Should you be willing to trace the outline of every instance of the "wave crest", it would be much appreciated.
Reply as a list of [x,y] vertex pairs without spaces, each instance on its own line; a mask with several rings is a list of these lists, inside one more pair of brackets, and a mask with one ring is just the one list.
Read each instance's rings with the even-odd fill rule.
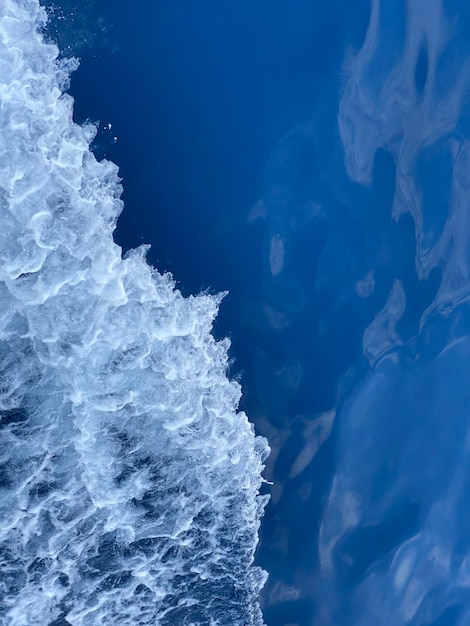
[[107,161],[97,162],[89,148],[95,128],[73,124],[73,99],[63,92],[75,61],[57,61],[58,49],[41,38],[46,15],[35,0],[5,0],[0,9],[0,224],[0,340],[1,366],[0,411],[1,425],[0,586],[2,623],[19,626],[37,623],[46,625],[60,618],[73,625],[177,624],[263,624],[256,598],[266,575],[252,564],[260,518],[266,499],[258,495],[267,447],[265,440],[256,437],[244,412],[237,412],[240,386],[226,377],[228,341],[216,342],[210,332],[221,296],[202,295],[183,299],[169,275],[161,275],[145,262],[145,247],[131,252],[123,259],[112,235],[122,204],[117,166]]

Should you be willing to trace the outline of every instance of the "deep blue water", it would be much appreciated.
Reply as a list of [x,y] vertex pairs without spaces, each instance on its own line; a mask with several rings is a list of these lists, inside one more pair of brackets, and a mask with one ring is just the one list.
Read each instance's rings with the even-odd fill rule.
[[[243,385],[240,406],[271,447],[261,491],[272,495],[262,519],[255,562],[270,575],[259,597],[266,626],[463,626],[469,623],[469,430],[469,260],[470,10],[462,0],[300,0],[131,2],[95,0],[84,3],[56,3],[49,32],[64,54],[81,58],[69,90],[75,99],[73,115],[77,124],[100,121],[92,149],[98,160],[109,159],[119,165],[124,205],[113,238],[125,252],[147,242],[152,246],[146,259],[160,271],[170,271],[183,295],[226,292],[213,328],[216,338],[231,338],[229,374]],[[212,589],[190,579],[188,586],[176,587],[172,597],[196,597],[203,610],[174,605],[161,624],[227,624],[258,624],[256,617],[241,615],[239,607],[251,603],[259,582],[234,592],[226,577]],[[234,572],[250,571],[243,538],[232,519],[220,544],[234,553]],[[101,623],[85,619],[63,604],[60,624]],[[168,573],[194,558],[175,546],[182,559],[170,558]],[[198,441],[218,447],[203,419]],[[173,366],[185,376],[190,367],[180,355]],[[165,492],[166,503],[177,517],[180,503]],[[237,430],[230,420],[231,435],[219,431],[221,449]],[[243,442],[246,459],[253,459],[249,434]],[[251,466],[247,460],[233,479],[236,483]],[[137,328],[130,315],[122,328]],[[222,608],[229,597],[233,613]],[[184,455],[173,463],[184,468]],[[193,316],[205,314],[202,303]]]

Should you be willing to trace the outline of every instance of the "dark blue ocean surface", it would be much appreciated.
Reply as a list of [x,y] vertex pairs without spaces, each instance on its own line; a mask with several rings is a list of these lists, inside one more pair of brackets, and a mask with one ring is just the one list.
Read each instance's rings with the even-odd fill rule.
[[[271,496],[262,519],[255,561],[269,576],[259,598],[266,626],[467,626],[470,609],[469,455],[470,357],[470,221],[470,10],[464,0],[272,0],[137,2],[94,0],[83,3],[59,2],[50,7],[49,36],[57,42],[64,57],[80,57],[69,91],[74,97],[74,121],[100,123],[91,147],[98,161],[109,159],[119,165],[125,205],[113,237],[124,253],[144,243],[152,244],[146,259],[160,271],[170,271],[183,295],[227,292],[214,325],[214,336],[231,338],[229,374],[243,385],[240,406],[271,447],[261,491]],[[242,614],[239,607],[249,605],[261,579],[232,588],[229,575],[212,588],[200,572],[211,545],[196,558],[183,545],[152,547],[169,555],[168,571],[186,572],[184,562],[195,558],[198,580],[175,586],[174,595],[186,593],[187,603],[164,605],[160,624],[241,625],[260,624],[257,612]],[[231,517],[220,540],[227,555],[234,549],[235,577],[250,571],[249,550],[243,552],[244,541],[254,539]],[[60,613],[63,624],[99,624],[71,607],[65,594]],[[163,501],[176,517],[186,494],[172,486]],[[174,465],[190,480],[197,457],[187,458],[179,449]],[[130,605],[148,607],[154,601],[128,584]],[[104,538],[92,562],[110,558],[113,537]],[[203,421],[190,449],[215,435]],[[233,435],[229,421],[217,434],[222,449]],[[183,345],[175,358],[174,370],[187,372]],[[119,598],[121,579],[99,581]],[[120,437],[123,456],[133,447],[132,434]],[[243,443],[247,459],[263,459],[262,452],[252,457],[248,433]],[[252,533],[260,510],[243,501],[244,511],[253,510]],[[128,315],[122,333],[143,322]],[[147,492],[139,498],[144,508],[156,507]],[[127,576],[134,577],[133,554],[129,559]],[[187,408],[200,397],[189,396]]]

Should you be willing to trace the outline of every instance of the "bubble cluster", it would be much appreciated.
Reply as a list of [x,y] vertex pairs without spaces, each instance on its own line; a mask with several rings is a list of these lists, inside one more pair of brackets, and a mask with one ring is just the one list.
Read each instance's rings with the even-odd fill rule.
[[240,386],[227,378],[227,341],[216,342],[210,332],[221,296],[202,295],[183,299],[169,275],[161,275],[145,262],[145,246],[123,257],[112,235],[122,204],[117,166],[105,160],[98,162],[88,148],[96,128],[76,125],[72,119],[73,99],[64,92],[75,60],[58,60],[58,49],[41,36],[46,14],[36,0],[5,0],[0,7],[0,362],[0,622],[8,626],[60,623],[76,625],[262,625],[257,597],[266,575],[252,564],[265,498],[258,495],[268,444],[256,435],[244,412],[237,412]]

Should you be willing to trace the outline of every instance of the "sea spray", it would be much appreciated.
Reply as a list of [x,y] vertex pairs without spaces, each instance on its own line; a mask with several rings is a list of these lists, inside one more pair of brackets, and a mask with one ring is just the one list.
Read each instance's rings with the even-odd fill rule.
[[216,342],[210,332],[221,297],[206,295],[182,298],[169,275],[161,275],[146,263],[144,247],[123,257],[112,236],[122,205],[117,166],[107,161],[98,162],[88,147],[96,129],[72,122],[73,99],[63,91],[76,62],[58,59],[58,49],[41,36],[46,14],[36,0],[4,0],[0,5],[0,438],[0,622],[6,626],[91,625],[183,625],[258,626],[263,624],[257,597],[266,575],[252,564],[260,519],[266,499],[258,495],[267,447],[265,440],[256,436],[245,414],[237,411],[240,386],[227,378],[228,341]]

